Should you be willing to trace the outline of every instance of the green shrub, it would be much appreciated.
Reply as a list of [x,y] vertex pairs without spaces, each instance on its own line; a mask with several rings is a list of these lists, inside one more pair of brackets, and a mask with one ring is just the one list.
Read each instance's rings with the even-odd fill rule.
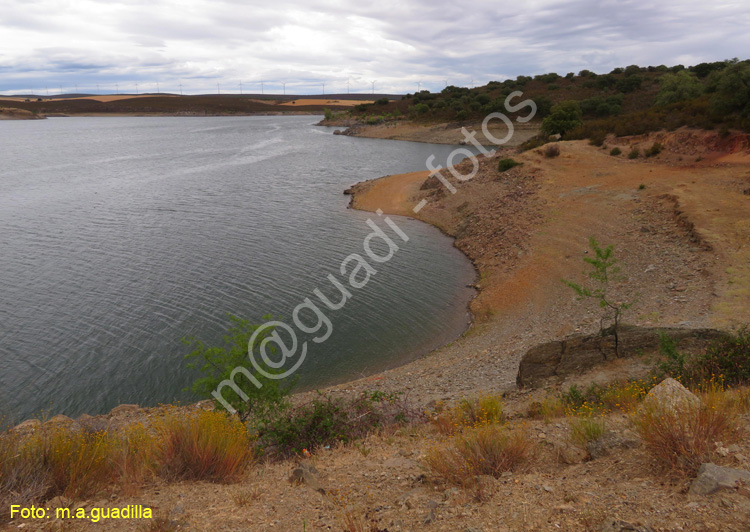
[[573,442],[583,447],[589,442],[597,440],[603,435],[605,428],[605,421],[600,418],[588,416],[576,417],[570,420],[570,435]]
[[383,97],[378,99],[373,102],[378,105],[386,105],[390,102],[389,101],[387,97]]
[[563,136],[569,131],[582,124],[582,113],[579,104],[574,101],[566,101],[553,106],[550,114],[542,121],[542,134],[549,135],[559,134]]
[[629,153],[628,154],[628,159],[636,159],[640,157],[640,151],[637,147],[633,147]]
[[622,152],[620,148],[619,147],[615,147],[610,151],[610,155],[613,156],[617,156],[621,155]]
[[[200,370],[205,376],[195,381],[192,387],[193,392],[202,397],[214,400],[217,408],[224,408],[223,404],[216,400],[212,394],[222,382],[233,377],[236,384],[248,396],[246,400],[224,387],[222,396],[241,418],[246,418],[253,410],[266,408],[284,401],[290,390],[292,384],[268,377],[257,370],[250,361],[248,355],[248,342],[259,327],[235,316],[229,316],[231,325],[222,345],[214,346],[207,346],[201,341],[194,338],[186,338],[182,341],[194,349],[185,358],[191,361],[187,367]],[[274,331],[267,327],[256,338],[257,346]],[[243,368],[263,386],[258,387],[241,373],[236,368]],[[271,375],[277,372],[267,367],[261,367],[264,373]],[[270,320],[271,316],[264,316],[264,320]]]
[[325,120],[332,120],[334,116],[334,114],[332,110],[327,108],[325,109],[324,110],[324,114]]
[[658,142],[654,142],[651,147],[647,150],[645,152],[645,156],[648,157],[652,157],[656,156],[662,152],[663,148],[662,144]]
[[498,164],[498,169],[500,173],[505,172],[513,168],[522,164],[518,162],[511,158],[505,158],[500,160]]
[[659,79],[660,88],[655,101],[655,105],[665,105],[695,98],[701,95],[703,91],[703,86],[696,76],[687,70],[683,70],[675,74],[667,73]]
[[320,447],[333,445],[339,442],[346,443],[363,437],[378,428],[394,426],[425,421],[424,414],[415,410],[397,394],[385,394],[381,392],[365,392],[355,399],[349,399],[320,395],[308,403],[296,406],[283,406],[272,409],[253,420],[251,425],[257,436],[257,445],[271,456],[282,458],[301,453],[305,449],[311,452]]
[[750,329],[745,325],[735,334],[728,335],[709,344],[704,352],[696,356],[691,357],[679,352],[673,339],[666,335],[660,336],[660,351],[665,360],[659,364],[659,368],[664,375],[672,377],[693,388],[704,388],[717,383],[723,386],[738,386],[750,384]]

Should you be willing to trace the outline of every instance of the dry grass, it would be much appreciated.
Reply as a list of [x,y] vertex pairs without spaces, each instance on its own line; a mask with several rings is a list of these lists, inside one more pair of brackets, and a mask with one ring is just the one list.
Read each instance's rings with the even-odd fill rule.
[[451,445],[430,449],[426,457],[426,464],[434,473],[450,482],[461,485],[471,484],[478,475],[490,475],[498,478],[503,472],[514,470],[531,459],[533,444],[524,432],[511,432],[497,425],[488,425],[471,429],[456,437]]
[[473,399],[463,399],[455,406],[451,408],[444,408],[439,406],[432,420],[440,432],[444,434],[452,434],[467,427],[475,428],[504,422],[503,405],[502,400],[499,396],[491,395],[483,395]]
[[352,510],[344,510],[340,519],[342,528],[344,532],[379,532],[379,530],[376,523],[367,519],[366,517],[357,513]]
[[703,395],[703,403],[697,407],[672,410],[650,406],[642,409],[631,416],[632,423],[644,442],[645,448],[667,469],[689,475],[695,474],[702,463],[713,460],[716,442],[734,442],[742,438],[738,423],[738,406],[720,391]]
[[238,419],[221,412],[203,411],[186,416],[167,415],[156,425],[159,436],[157,459],[160,465],[160,473],[168,479],[203,480],[226,483],[237,481],[253,461],[253,453],[250,439],[245,426]]
[[251,505],[251,503],[260,499],[262,494],[258,488],[254,488],[252,489],[244,489],[239,491],[233,495],[233,500],[237,506],[242,507],[246,507]]
[[588,417],[574,417],[569,420],[570,428],[570,435],[571,439],[574,443],[583,447],[589,442],[599,439],[603,434],[605,430],[605,422],[603,418],[587,416]]
[[6,518],[10,504],[30,505],[61,495],[76,500],[90,497],[110,486],[117,484],[123,494],[133,494],[157,472],[171,479],[184,479],[235,482],[253,462],[251,443],[245,427],[239,420],[217,412],[201,412],[186,416],[169,415],[155,422],[155,426],[150,430],[139,424],[131,425],[120,433],[75,426],[46,426],[26,436],[10,431],[0,434],[0,518]]
[[548,422],[555,418],[561,417],[565,415],[566,411],[565,405],[559,397],[546,397],[543,401],[530,403],[527,414],[531,419],[542,419],[546,422]]

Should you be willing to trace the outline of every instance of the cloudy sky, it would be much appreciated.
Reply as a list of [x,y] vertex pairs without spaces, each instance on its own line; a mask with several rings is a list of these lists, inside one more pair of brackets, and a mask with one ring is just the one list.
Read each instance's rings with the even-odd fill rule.
[[585,0],[575,1],[547,0],[507,1],[383,0],[371,3],[351,0],[288,0],[277,2],[245,0],[3,0],[0,15],[0,93],[30,92],[56,94],[61,91],[112,92],[143,92],[156,90],[187,93],[216,92],[238,92],[261,92],[281,94],[284,81],[287,93],[312,94],[344,92],[370,92],[374,80],[376,92],[414,92],[420,82],[423,89],[439,90],[448,84],[467,86],[505,78],[551,72],[563,74],[585,68],[602,73],[619,66],[692,64],[735,57],[746,58],[750,45],[750,4],[745,0]]

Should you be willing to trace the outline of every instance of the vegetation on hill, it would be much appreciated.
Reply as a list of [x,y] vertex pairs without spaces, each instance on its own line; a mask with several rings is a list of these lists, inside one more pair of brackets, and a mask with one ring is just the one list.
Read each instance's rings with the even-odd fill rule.
[[523,98],[532,98],[537,106],[537,119],[544,119],[544,134],[561,134],[567,139],[590,138],[613,133],[619,136],[641,134],[666,128],[671,130],[684,126],[712,129],[719,127],[750,130],[750,60],[732,59],[686,67],[682,65],[641,67],[636,65],[616,69],[606,74],[597,74],[588,70],[562,75],[551,73],[490,82],[484,86],[471,89],[449,85],[437,94],[426,90],[406,95],[402,100],[358,105],[350,111],[351,115],[366,124],[375,124],[405,118],[418,122],[460,122],[481,119],[491,112],[507,113],[504,102],[513,91],[523,91]]

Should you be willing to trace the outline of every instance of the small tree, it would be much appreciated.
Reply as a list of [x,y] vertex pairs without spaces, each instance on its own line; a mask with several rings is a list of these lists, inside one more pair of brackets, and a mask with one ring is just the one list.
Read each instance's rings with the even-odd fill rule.
[[[588,274],[594,286],[590,288],[564,279],[563,282],[575,291],[579,299],[595,299],[605,312],[600,321],[600,334],[603,336],[607,334],[613,334],[615,341],[615,353],[619,357],[619,341],[618,332],[623,313],[632,306],[633,302],[621,302],[613,300],[609,292],[610,282],[622,279],[619,275],[620,269],[617,265],[618,260],[613,257],[614,251],[613,244],[603,248],[592,236],[588,242],[595,255],[594,257],[584,257],[584,261],[593,268]],[[609,328],[604,327],[607,320],[611,320],[612,324]]]
[[[224,398],[233,407],[240,418],[244,420],[252,413],[283,404],[292,386],[275,379],[269,378],[256,370],[248,357],[248,342],[258,327],[235,316],[230,316],[231,326],[227,334],[223,339],[223,345],[207,346],[200,340],[185,337],[182,341],[194,349],[185,358],[191,361],[187,368],[200,370],[204,375],[193,383],[191,388],[194,393],[209,400],[214,398],[212,394],[223,381],[230,378],[235,368],[245,367],[262,386],[259,388],[242,375],[238,375],[236,379],[237,384],[248,397],[247,402],[233,392],[226,391]],[[257,338],[258,343],[271,334],[273,329],[267,328]],[[277,372],[263,365],[261,369],[269,376]],[[264,316],[264,320],[270,320],[271,316]],[[219,402],[215,400],[216,406],[220,406]]]
[[563,136],[567,132],[582,124],[582,112],[578,103],[574,101],[565,101],[552,107],[550,114],[542,121],[542,133],[548,136],[556,134]]

